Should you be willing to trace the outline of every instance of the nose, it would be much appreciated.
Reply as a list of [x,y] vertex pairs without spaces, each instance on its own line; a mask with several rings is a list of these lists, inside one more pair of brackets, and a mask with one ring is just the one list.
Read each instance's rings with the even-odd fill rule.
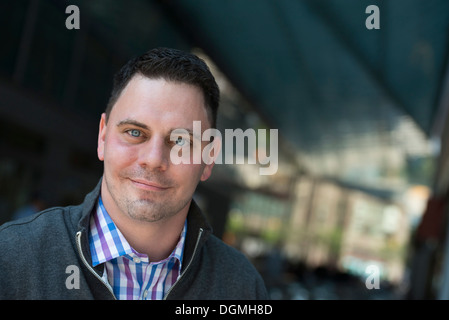
[[154,136],[142,145],[139,151],[139,162],[140,166],[144,167],[150,170],[157,170],[164,171],[168,168],[169,160],[169,149],[166,144],[165,139],[161,137]]

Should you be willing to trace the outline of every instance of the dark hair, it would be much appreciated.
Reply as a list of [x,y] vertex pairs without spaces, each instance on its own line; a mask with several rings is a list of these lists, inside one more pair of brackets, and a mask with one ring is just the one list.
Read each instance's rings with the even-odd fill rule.
[[147,52],[142,55],[132,59],[125,64],[114,77],[112,92],[105,112],[107,120],[113,107],[123,90],[134,75],[139,74],[151,79],[161,79],[193,85],[201,89],[203,93],[207,111],[210,119],[212,128],[216,127],[217,112],[219,103],[219,89],[214,77],[205,62],[194,54],[175,49],[167,48],[156,48]]

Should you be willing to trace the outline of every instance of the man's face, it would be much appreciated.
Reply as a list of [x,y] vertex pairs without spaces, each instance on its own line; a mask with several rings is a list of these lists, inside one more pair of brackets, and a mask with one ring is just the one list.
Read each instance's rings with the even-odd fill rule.
[[[111,213],[125,214],[133,219],[145,222],[162,221],[182,211],[186,213],[197,184],[210,176],[213,165],[199,164],[173,164],[170,160],[170,151],[176,143],[170,140],[170,135],[174,129],[184,129],[193,133],[193,121],[201,121],[202,132],[210,127],[202,93],[199,88],[190,85],[157,79],[149,79],[136,74],[128,83],[114,106],[106,124],[105,113],[101,117],[98,144],[98,158],[104,162],[104,171],[101,194],[106,209]],[[202,148],[208,143],[199,138],[197,145]],[[198,137],[189,136],[191,144]]]

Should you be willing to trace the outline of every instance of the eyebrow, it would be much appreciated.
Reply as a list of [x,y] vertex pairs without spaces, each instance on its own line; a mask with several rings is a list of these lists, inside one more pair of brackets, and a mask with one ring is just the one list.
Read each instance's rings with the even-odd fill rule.
[[133,125],[147,130],[150,128],[145,124],[132,119],[126,119],[117,123],[117,127],[123,126],[126,125]]
[[194,135],[192,130],[188,128],[172,128],[170,131],[172,134],[173,132],[177,133],[177,131],[182,130],[183,130],[187,131],[189,135],[193,138],[195,138],[201,140],[201,136],[199,137]]

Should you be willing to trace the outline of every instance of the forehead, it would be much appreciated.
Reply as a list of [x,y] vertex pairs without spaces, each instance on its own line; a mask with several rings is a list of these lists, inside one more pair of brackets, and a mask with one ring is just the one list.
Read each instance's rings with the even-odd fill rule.
[[124,89],[111,111],[110,117],[116,121],[120,121],[125,118],[137,120],[144,123],[150,124],[155,122],[173,126],[179,125],[186,126],[189,122],[191,127],[194,121],[201,121],[206,127],[210,127],[208,116],[204,99],[201,89],[195,86],[179,82],[167,81],[163,79],[152,79],[144,77],[140,75],[137,75],[132,78]]

